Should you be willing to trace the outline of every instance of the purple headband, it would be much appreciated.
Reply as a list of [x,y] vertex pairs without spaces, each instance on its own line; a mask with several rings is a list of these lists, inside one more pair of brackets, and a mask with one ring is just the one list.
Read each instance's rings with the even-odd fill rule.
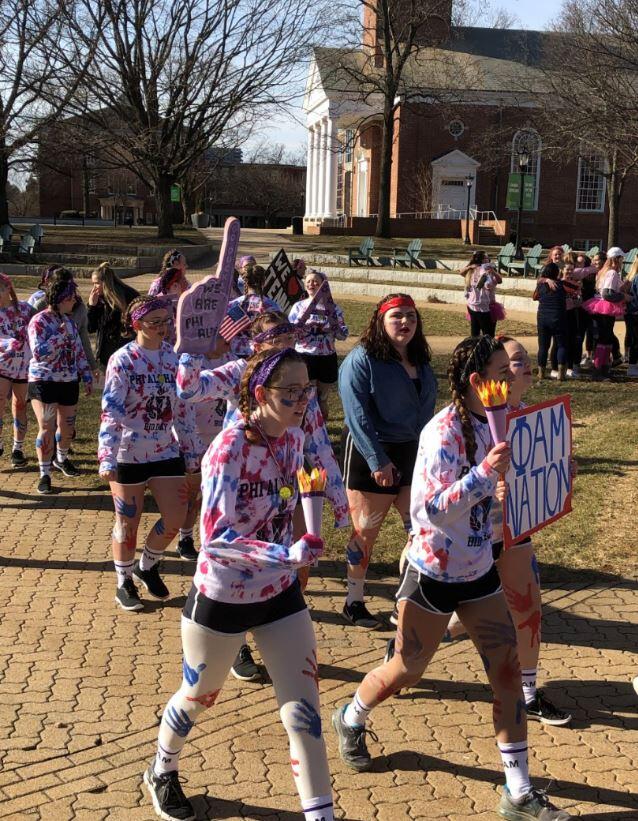
[[239,263],[239,267],[242,268],[246,265],[251,264],[256,264],[256,258],[252,255],[245,255],[240,258]]
[[153,311],[162,309],[165,310],[167,309],[166,301],[163,299],[155,298],[140,305],[133,310],[130,315],[130,320],[132,324],[142,319],[144,316]]
[[249,392],[253,397],[257,387],[264,385],[274,370],[283,359],[295,352],[293,348],[287,348],[282,350],[276,351],[270,356],[265,359],[256,367],[251,376],[249,382]]
[[295,328],[290,322],[283,322],[265,331],[259,333],[252,338],[252,343],[264,343],[272,340],[284,334],[295,333]]
[[75,297],[77,293],[77,284],[73,281],[69,281],[65,288],[57,295],[55,303],[56,305],[72,297]]

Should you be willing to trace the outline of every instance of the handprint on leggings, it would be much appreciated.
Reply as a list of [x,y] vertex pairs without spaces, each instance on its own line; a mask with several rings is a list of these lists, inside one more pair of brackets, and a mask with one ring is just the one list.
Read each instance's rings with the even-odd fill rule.
[[201,672],[205,669],[207,665],[203,663],[200,664],[195,668],[189,666],[185,659],[183,661],[183,676],[185,680],[190,686],[194,686],[199,680]]
[[477,624],[478,634],[482,649],[493,650],[504,646],[517,647],[517,642],[516,633],[510,616],[506,622],[483,619]]
[[193,726],[193,721],[190,720],[187,713],[183,710],[178,711],[173,707],[168,707],[165,716],[166,721],[170,728],[178,735],[183,738],[187,736]]
[[322,730],[321,717],[315,708],[307,700],[302,698],[296,705],[296,709],[292,717],[299,723],[292,728],[300,732],[306,732],[313,737],[317,739],[321,738]]

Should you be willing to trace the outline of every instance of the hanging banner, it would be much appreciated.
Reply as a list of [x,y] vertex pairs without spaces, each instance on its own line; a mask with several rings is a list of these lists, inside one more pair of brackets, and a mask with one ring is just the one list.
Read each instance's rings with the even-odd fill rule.
[[181,295],[178,303],[176,324],[177,338],[175,349],[177,353],[208,354],[214,346],[219,328],[225,317],[229,300],[240,233],[240,223],[238,219],[231,217],[226,220],[216,275],[210,275],[196,283]]
[[180,185],[174,183],[171,187],[171,203],[180,203],[181,199],[181,190]]
[[269,265],[266,271],[263,293],[275,301],[286,315],[295,303],[303,297],[303,284],[294,271],[284,249],[280,249]]
[[523,192],[522,211],[535,211],[535,175],[529,174],[521,174],[517,172],[509,173],[506,203],[506,209],[517,211],[521,203],[521,176],[523,179]]
[[571,512],[572,488],[571,464],[572,458],[572,433],[570,397],[564,396],[507,414],[507,440],[511,448],[511,465],[506,477],[508,492],[504,507],[504,544],[507,548],[527,538],[544,527]]

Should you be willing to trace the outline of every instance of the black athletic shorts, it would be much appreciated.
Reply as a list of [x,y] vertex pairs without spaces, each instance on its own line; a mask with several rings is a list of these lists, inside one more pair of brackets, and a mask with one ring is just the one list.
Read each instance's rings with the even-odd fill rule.
[[354,445],[354,441],[349,429],[345,426],[342,432],[340,454],[340,464],[346,488],[363,492],[396,495],[401,487],[411,486],[412,478],[418,450],[418,441],[399,443],[380,443],[389,459],[395,466],[400,474],[395,484],[388,487],[382,487],[377,484],[372,476],[369,465]]
[[336,351],[335,353],[324,355],[318,355],[303,353],[301,354],[307,366],[310,381],[317,381],[328,384],[336,383],[338,378],[338,361]]
[[77,380],[66,382],[44,381],[32,381],[28,383],[28,398],[32,400],[37,400],[45,404],[57,404],[63,406],[73,406],[78,404],[79,396],[79,382]]
[[144,484],[149,480],[155,478],[165,478],[180,477],[185,475],[185,463],[182,457],[137,464],[118,463],[116,470],[116,481],[121,484],[128,485]]
[[486,575],[472,581],[456,583],[450,582],[441,582],[428,577],[408,563],[396,596],[397,601],[408,600],[428,612],[444,615],[450,615],[457,609],[458,605],[487,598],[501,591],[501,585],[498,573],[494,564]]
[[203,627],[222,633],[231,634],[242,633],[257,627],[272,623],[304,610],[307,608],[298,578],[289,587],[273,597],[262,602],[238,604],[217,601],[209,598],[192,586],[183,611],[184,617]]

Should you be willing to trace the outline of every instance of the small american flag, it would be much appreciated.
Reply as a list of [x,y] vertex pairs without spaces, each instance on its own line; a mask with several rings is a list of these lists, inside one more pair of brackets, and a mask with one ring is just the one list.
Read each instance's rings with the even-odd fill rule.
[[235,336],[246,328],[250,326],[251,322],[250,318],[246,312],[242,309],[239,304],[230,307],[219,328],[219,333],[226,342],[230,342]]

